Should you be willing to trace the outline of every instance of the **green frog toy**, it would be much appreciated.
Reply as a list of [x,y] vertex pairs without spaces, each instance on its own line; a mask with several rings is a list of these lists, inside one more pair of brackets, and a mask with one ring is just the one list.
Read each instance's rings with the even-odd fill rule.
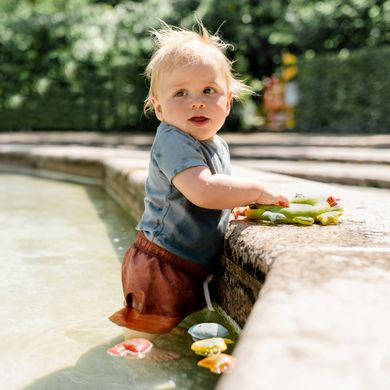
[[268,221],[274,223],[283,223],[292,224],[311,225],[314,223],[319,223],[322,225],[337,224],[339,218],[343,212],[343,208],[340,204],[339,199],[332,196],[307,197],[298,193],[290,202],[289,207],[270,205],[252,204],[248,206],[235,208],[233,212],[236,219],[241,215],[254,220]]

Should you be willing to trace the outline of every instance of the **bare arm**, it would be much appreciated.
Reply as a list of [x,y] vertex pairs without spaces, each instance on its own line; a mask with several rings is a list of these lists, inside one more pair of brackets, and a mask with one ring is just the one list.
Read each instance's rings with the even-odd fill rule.
[[283,196],[273,194],[261,185],[261,183],[255,180],[233,177],[228,175],[220,174],[212,174],[210,170],[204,166],[198,166],[189,168],[177,174],[173,179],[173,183],[178,190],[191,202],[200,207],[211,209],[228,209],[249,204],[253,202],[264,204],[279,204],[284,206],[288,206],[289,200]]

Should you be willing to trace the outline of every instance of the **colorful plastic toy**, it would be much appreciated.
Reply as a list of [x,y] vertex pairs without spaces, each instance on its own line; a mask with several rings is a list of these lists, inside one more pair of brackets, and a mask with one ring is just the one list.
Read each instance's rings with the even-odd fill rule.
[[236,363],[236,358],[227,354],[221,353],[216,355],[206,357],[198,362],[198,366],[202,367],[207,368],[213,373],[218,374],[230,372],[234,367]]
[[339,199],[333,196],[317,197],[308,197],[298,194],[290,201],[289,207],[270,205],[266,205],[252,204],[246,207],[240,207],[233,210],[234,215],[236,219],[242,215],[254,220],[261,220],[276,223],[310,225],[314,223],[319,223],[323,225],[337,224],[339,216],[343,214],[343,208],[339,203]]
[[124,341],[107,350],[107,353],[113,356],[126,357],[132,359],[141,359],[145,357],[148,352],[150,352],[153,347],[153,343],[148,340],[143,338],[133,338]]
[[218,337],[213,338],[205,339],[197,341],[192,344],[191,349],[198,355],[205,356],[209,356],[219,354],[227,349],[227,344],[231,344],[234,342],[231,340]]
[[174,381],[173,380],[169,380],[169,381],[159,385],[154,386],[152,389],[153,390],[169,390],[176,389],[176,385]]
[[215,337],[224,337],[228,336],[229,332],[225,327],[220,324],[216,323],[200,323],[189,327],[188,332],[192,337],[194,341]]

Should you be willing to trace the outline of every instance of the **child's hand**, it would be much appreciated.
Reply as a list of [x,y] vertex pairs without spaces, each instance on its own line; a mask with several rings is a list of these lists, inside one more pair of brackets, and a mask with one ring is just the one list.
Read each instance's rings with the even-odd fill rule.
[[285,197],[281,195],[275,195],[273,194],[269,191],[265,189],[261,196],[254,202],[258,204],[271,205],[277,205],[285,207],[289,207],[290,201]]
[[277,203],[272,203],[278,205],[285,207],[289,207],[290,203],[289,199],[281,195],[277,196],[276,199],[275,199]]

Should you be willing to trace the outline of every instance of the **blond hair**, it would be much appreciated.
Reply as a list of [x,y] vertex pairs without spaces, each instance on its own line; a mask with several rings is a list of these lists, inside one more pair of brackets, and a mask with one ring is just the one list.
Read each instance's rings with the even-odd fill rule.
[[170,71],[178,66],[188,65],[194,63],[202,63],[211,57],[220,64],[225,75],[228,88],[232,93],[233,99],[239,99],[244,95],[252,92],[251,88],[235,76],[232,67],[233,63],[226,55],[226,50],[232,46],[224,42],[217,34],[211,35],[199,20],[197,23],[199,32],[175,27],[162,22],[162,28],[158,30],[152,30],[151,32],[154,38],[156,48],[145,71],[145,75],[149,81],[149,91],[144,104],[144,111],[146,115],[153,110],[152,97],[156,96],[156,86],[164,71]]

